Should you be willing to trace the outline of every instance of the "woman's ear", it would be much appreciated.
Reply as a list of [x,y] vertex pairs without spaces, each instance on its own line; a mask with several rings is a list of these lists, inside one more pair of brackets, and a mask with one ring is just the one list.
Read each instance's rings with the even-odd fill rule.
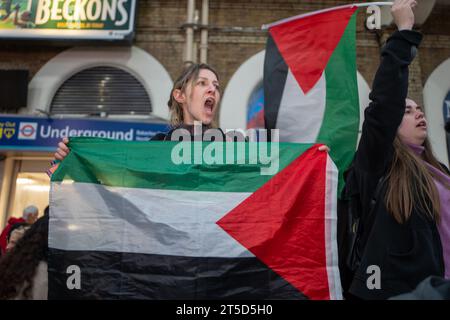
[[174,99],[180,104],[181,104],[185,103],[186,99],[186,97],[184,93],[179,89],[175,89],[172,94]]

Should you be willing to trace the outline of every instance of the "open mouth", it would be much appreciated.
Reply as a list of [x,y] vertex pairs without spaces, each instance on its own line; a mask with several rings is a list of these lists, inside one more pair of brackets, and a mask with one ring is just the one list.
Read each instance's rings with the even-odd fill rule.
[[215,99],[211,97],[210,97],[206,99],[204,104],[205,108],[208,113],[212,113],[214,108],[215,103]]
[[423,120],[419,122],[416,126],[417,127],[425,128],[427,127],[426,122],[427,121]]

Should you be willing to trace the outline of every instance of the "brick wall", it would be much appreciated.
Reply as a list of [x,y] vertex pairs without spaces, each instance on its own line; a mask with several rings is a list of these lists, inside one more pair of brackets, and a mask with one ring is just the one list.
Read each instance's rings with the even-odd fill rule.
[[[242,63],[265,47],[266,35],[260,28],[262,24],[310,11],[348,3],[348,1],[316,0],[303,1],[297,0],[285,0],[281,1],[271,0],[210,0],[210,22],[208,60],[218,71],[221,76],[221,85],[224,89],[230,78]],[[185,32],[182,26],[185,22],[187,1],[161,0],[139,0],[138,5],[137,28],[134,44],[148,52],[164,65],[174,80],[183,67]],[[412,68],[410,94],[421,102],[421,91],[426,80],[433,70],[450,56],[450,6],[436,5],[430,17],[422,27],[425,37],[419,56]],[[23,68],[29,69],[31,77],[50,59],[67,48],[35,45],[5,45],[0,43],[0,69]],[[357,61],[358,69],[369,84],[371,83],[378,64],[380,47],[386,36],[367,31],[364,26],[365,10],[359,10],[357,26]],[[201,1],[197,0],[196,8],[201,10]],[[235,27],[242,27],[242,32],[236,32]],[[196,39],[198,42],[200,33],[196,32]],[[393,29],[389,29],[382,33],[388,34]]]
[[28,69],[30,73],[30,80],[38,72],[40,68],[52,58],[68,48],[65,47],[51,47],[23,45],[5,45],[0,42],[0,69]]

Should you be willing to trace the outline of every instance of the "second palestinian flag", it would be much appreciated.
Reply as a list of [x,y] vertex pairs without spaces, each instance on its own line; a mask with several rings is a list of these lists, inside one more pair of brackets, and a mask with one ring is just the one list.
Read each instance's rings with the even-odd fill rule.
[[357,7],[350,6],[327,9],[321,12],[315,12],[270,25],[264,66],[265,120],[267,129],[280,128],[280,141],[285,142],[315,143],[319,142],[328,145],[331,149],[330,153],[341,174],[350,163],[356,148],[359,119],[359,106],[357,82],[355,36]]

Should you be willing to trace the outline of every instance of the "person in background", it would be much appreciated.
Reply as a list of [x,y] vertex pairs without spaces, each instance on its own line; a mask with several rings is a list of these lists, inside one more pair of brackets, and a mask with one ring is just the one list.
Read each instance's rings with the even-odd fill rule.
[[47,266],[48,252],[48,233],[49,215],[45,214],[40,218],[25,232],[23,236],[12,249],[8,251],[0,261],[0,299],[23,300],[46,300],[48,295],[48,270]]
[[27,207],[26,207],[23,212],[23,218],[25,221],[27,223],[31,225],[32,224],[38,219],[39,211],[39,210],[36,206],[32,205],[31,205]]
[[1,255],[4,255],[6,251],[7,242],[7,238],[11,228],[14,224],[21,223],[33,224],[36,220],[38,217],[39,211],[37,207],[33,205],[30,205],[23,210],[23,213],[21,218],[10,217],[6,226],[0,235],[0,247]]
[[6,227],[5,227],[0,235],[0,256],[2,256],[6,253],[6,249],[8,241],[8,235],[13,225],[18,224],[25,223],[25,221],[22,217],[18,218],[14,217],[10,217],[8,220]]
[[17,243],[23,236],[25,232],[29,229],[30,225],[26,223],[15,223],[10,229],[7,237],[7,241],[6,252],[10,251]]

